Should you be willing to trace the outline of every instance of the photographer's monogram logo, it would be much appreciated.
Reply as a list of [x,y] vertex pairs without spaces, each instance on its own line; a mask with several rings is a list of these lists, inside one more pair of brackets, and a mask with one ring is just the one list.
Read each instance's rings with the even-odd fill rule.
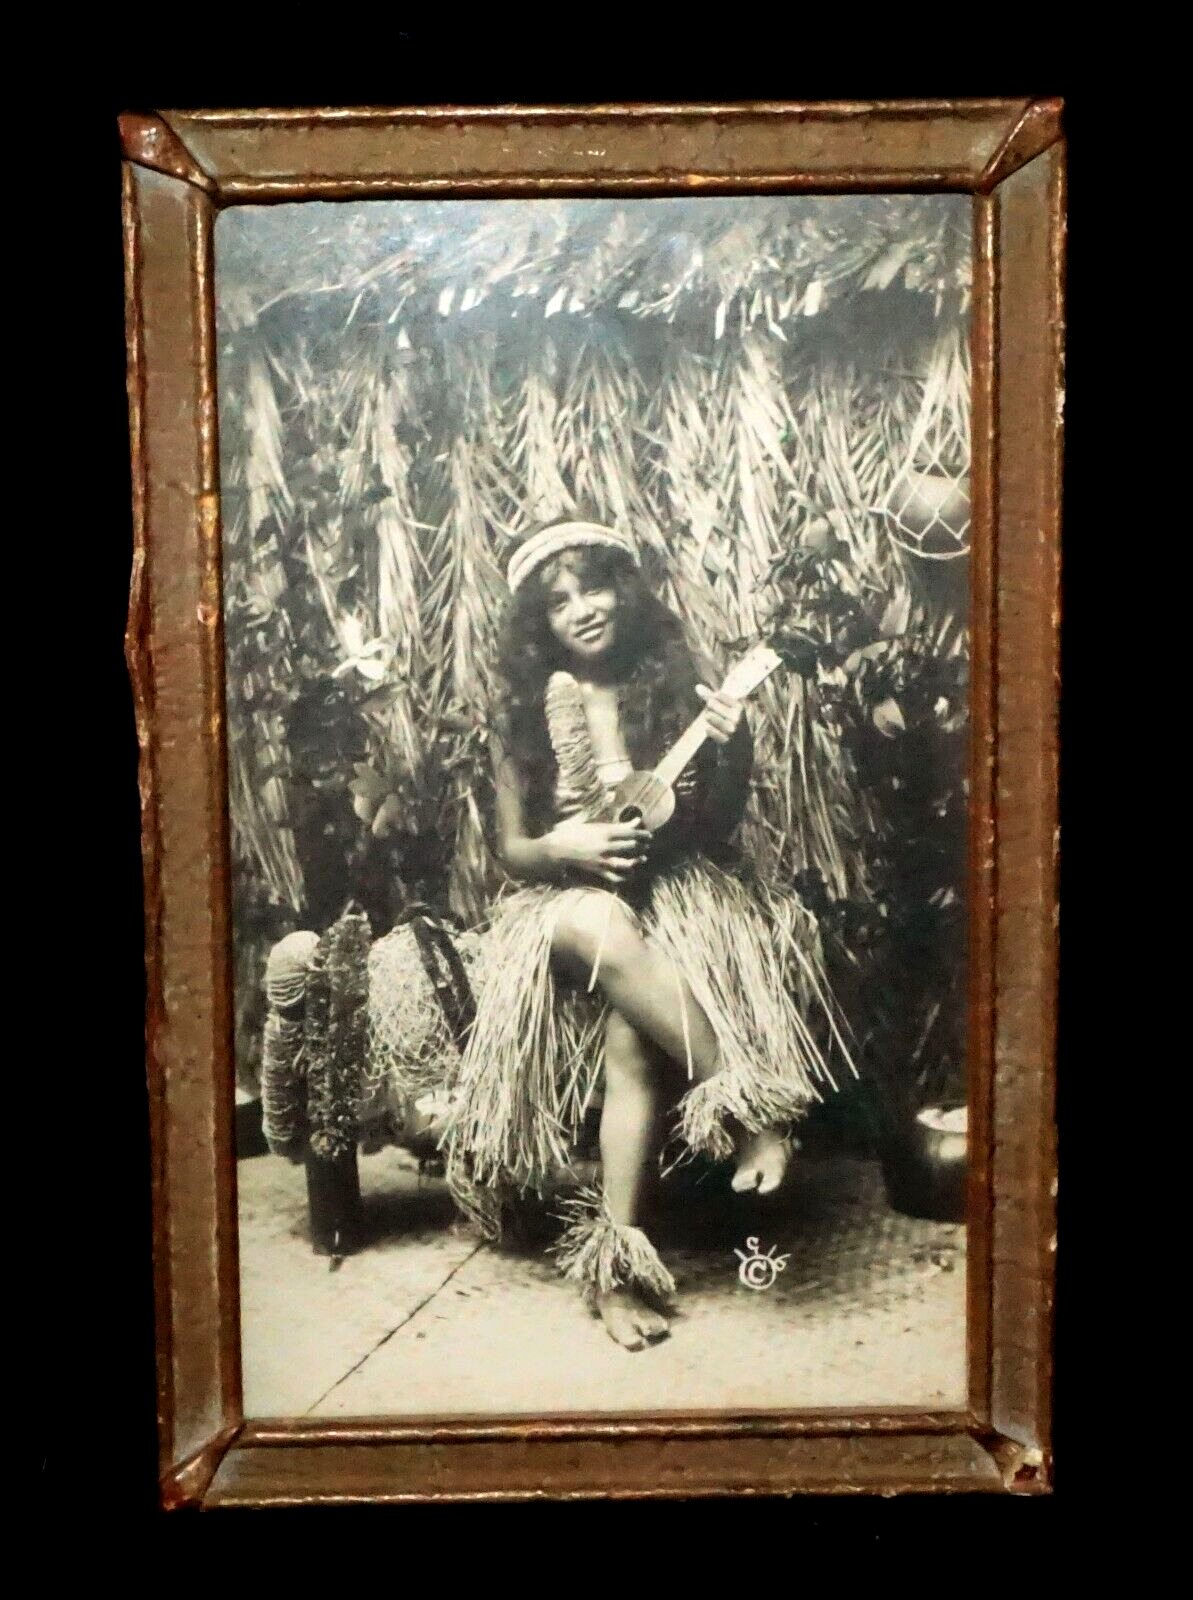
[[758,1291],[767,1289],[772,1286],[779,1272],[785,1270],[790,1255],[776,1255],[777,1247],[773,1246],[764,1254],[759,1251],[759,1241],[756,1236],[747,1238],[745,1251],[735,1248],[734,1252],[740,1262],[738,1273],[739,1280],[748,1288]]

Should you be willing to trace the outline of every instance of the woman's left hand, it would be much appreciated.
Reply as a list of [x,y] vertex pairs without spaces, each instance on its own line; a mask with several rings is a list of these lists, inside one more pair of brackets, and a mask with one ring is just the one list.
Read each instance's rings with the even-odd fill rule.
[[712,739],[719,744],[725,744],[731,739],[741,723],[744,712],[744,701],[713,690],[699,683],[696,687],[696,693],[704,703],[704,716]]

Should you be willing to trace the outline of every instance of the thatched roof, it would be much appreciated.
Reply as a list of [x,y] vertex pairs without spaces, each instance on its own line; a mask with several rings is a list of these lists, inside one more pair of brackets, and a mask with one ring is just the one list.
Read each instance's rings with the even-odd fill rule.
[[484,306],[527,319],[603,315],[664,320],[705,318],[718,337],[728,328],[761,325],[782,338],[832,303],[895,286],[927,299],[937,317],[965,309],[969,286],[969,206],[964,196],[870,195],[865,196],[610,200],[414,201],[236,207],[220,215],[216,232],[223,327],[336,317],[338,325],[392,325],[423,316],[454,325],[485,322]]

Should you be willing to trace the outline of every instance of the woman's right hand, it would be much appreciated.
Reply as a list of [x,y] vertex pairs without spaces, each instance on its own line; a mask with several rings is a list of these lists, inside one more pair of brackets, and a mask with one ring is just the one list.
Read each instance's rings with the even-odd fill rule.
[[620,823],[598,823],[570,820],[558,825],[547,837],[552,859],[561,865],[581,870],[612,884],[623,884],[635,869],[644,862],[651,839],[651,832],[640,824]]

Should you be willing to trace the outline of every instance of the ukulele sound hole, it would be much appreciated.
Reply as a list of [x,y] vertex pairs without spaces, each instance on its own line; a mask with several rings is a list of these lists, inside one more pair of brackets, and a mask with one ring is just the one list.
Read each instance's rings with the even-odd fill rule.
[[622,807],[618,815],[618,821],[627,824],[641,824],[644,819],[644,814],[640,806],[632,804]]

